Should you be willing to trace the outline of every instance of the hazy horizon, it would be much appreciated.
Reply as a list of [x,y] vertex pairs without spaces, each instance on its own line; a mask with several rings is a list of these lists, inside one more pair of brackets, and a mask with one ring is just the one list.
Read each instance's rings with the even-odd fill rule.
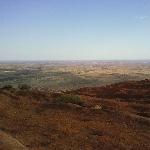
[[0,60],[1,61],[150,61],[150,59],[7,59],[5,60]]
[[0,61],[41,61],[78,60],[149,60],[150,58],[150,1],[148,0],[133,0],[135,1],[127,0],[104,0],[106,1],[98,0],[25,0],[6,0],[0,2]]

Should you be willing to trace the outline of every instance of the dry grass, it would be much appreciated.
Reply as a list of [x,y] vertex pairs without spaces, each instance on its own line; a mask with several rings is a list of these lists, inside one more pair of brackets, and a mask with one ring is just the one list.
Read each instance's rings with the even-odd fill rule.
[[[149,112],[150,105],[148,101],[146,106],[145,102],[141,103],[143,101],[137,101],[137,99],[133,99],[129,101],[125,99],[112,98],[112,99],[103,98],[99,98],[88,96],[82,95],[81,97],[87,107],[77,107],[65,104],[63,105],[58,105],[54,103],[57,98],[51,94],[45,92],[33,91],[24,91],[8,90],[0,89],[0,128],[3,132],[8,134],[26,147],[30,150],[55,150],[53,149],[62,150],[79,150],[77,149],[86,150],[100,150],[98,149],[107,150],[112,150],[117,149],[121,150],[128,149],[134,149],[149,150],[150,146],[149,142],[150,134],[149,135],[150,127],[149,129],[150,123],[148,117],[141,118],[137,113],[141,112]],[[99,110],[95,110],[91,109],[96,105],[101,105],[103,109]]]

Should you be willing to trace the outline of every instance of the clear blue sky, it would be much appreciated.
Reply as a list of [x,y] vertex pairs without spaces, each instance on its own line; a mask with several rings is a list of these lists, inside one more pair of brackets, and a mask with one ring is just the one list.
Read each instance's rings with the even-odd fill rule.
[[71,59],[75,60],[80,59],[150,59],[150,0],[0,0],[0,60],[58,60]]

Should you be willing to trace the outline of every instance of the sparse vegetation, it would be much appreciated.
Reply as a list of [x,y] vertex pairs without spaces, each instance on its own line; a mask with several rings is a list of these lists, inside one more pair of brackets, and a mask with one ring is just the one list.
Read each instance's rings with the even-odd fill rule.
[[1,88],[3,89],[7,89],[8,90],[13,88],[13,86],[11,85],[5,85]]
[[19,84],[18,87],[20,90],[28,90],[32,88],[28,85],[26,84]]
[[[149,114],[150,107],[149,99],[150,89],[147,85],[150,84],[150,80],[143,81],[123,83],[112,85],[110,86],[117,90],[113,92],[112,98],[108,99],[107,95],[103,95],[103,98],[98,98],[96,94],[99,93],[109,93],[112,89],[108,86],[102,91],[103,87],[95,87],[94,89],[90,87],[79,89],[76,94],[75,91],[67,91],[67,95],[65,92],[52,94],[47,91],[42,91],[34,89],[29,91],[27,90],[18,90],[14,88],[13,90],[0,90],[0,150],[13,149],[17,150],[16,148],[10,146],[16,146],[20,141],[25,149],[32,150],[39,150],[37,149],[46,150],[60,150],[64,149],[66,150],[73,149],[71,150],[86,149],[95,150],[134,149],[134,150],[139,149],[146,150],[150,147],[149,138],[150,138],[149,131],[150,127]],[[135,93],[134,99],[132,96],[128,99],[121,97],[114,97],[114,93],[120,91],[121,89],[126,90],[131,90]],[[12,140],[18,141],[15,145],[9,144]],[[138,96],[139,92],[144,98],[139,99]],[[80,106],[84,100],[84,107]],[[58,104],[54,104],[54,100],[59,103]],[[6,134],[10,137],[4,136],[3,135]]]
[[83,102],[79,96],[75,95],[69,95],[71,94],[67,95],[63,95],[59,97],[56,99],[56,103],[69,103],[76,104],[82,106],[83,104]]

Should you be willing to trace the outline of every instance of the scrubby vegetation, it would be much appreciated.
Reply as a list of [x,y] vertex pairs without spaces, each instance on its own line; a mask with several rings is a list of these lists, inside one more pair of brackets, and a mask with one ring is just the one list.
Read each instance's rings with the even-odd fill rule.
[[14,87],[11,85],[5,85],[1,88],[4,89],[8,89],[6,90],[11,89]]
[[[149,150],[150,145],[149,141],[150,137],[149,130],[150,132],[150,103],[149,99],[150,91],[149,84],[150,86],[150,80],[144,80],[144,81],[121,83],[105,87],[86,88],[75,91],[60,92],[52,94],[48,91],[41,91],[36,89],[26,90],[19,90],[15,88],[12,90],[0,89],[0,150],[18,150],[22,149],[35,150],[76,150],[80,149],[85,150],[126,150],[130,149],[137,150]],[[131,94],[128,100],[123,96],[115,97],[115,91],[111,98],[108,98],[107,94],[102,95],[102,97],[97,97],[97,93],[109,93],[113,89],[109,87],[113,87],[117,92],[121,90],[132,90],[135,96],[134,99]],[[139,100],[139,93],[143,96]],[[84,107],[80,106],[84,100]],[[58,102],[58,104],[54,103],[54,100]],[[17,148],[21,143],[21,148]]]
[[82,100],[79,96],[75,95],[71,95],[69,94],[67,95],[63,95],[59,97],[56,99],[56,103],[69,103],[76,104],[82,106],[84,104]]
[[28,85],[26,84],[19,84],[18,87],[20,90],[28,90],[32,88]]

